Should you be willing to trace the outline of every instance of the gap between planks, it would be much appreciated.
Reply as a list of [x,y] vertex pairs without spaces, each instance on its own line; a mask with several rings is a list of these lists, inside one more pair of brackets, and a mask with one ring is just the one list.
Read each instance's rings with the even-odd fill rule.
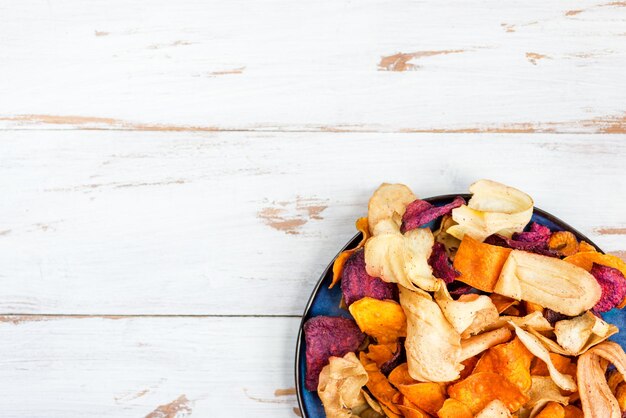
[[58,319],[85,319],[98,318],[116,320],[142,318],[190,318],[194,319],[211,318],[301,318],[302,316],[298,315],[246,314],[241,315],[235,314],[183,314],[179,315],[175,314],[124,314],[120,315],[114,314],[31,314],[9,313],[0,313],[0,323],[5,322],[10,322],[17,323],[21,322],[38,321]]

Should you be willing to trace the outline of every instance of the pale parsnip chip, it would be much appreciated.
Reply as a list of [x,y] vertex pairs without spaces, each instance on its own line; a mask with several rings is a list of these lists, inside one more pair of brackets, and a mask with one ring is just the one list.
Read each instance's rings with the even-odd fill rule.
[[559,388],[549,376],[532,376],[532,385],[530,391],[528,392],[529,400],[523,407],[531,410],[530,415],[531,418],[538,414],[548,403],[552,401],[564,405],[568,405],[569,398],[561,394]]
[[531,219],[534,202],[530,196],[514,188],[489,180],[479,180],[471,185],[469,189],[473,195],[468,204],[452,210],[452,218],[459,224],[449,227],[447,232],[458,239],[462,239],[465,234],[481,242],[487,237],[493,234],[498,233],[510,238],[514,232],[521,232]]
[[369,201],[368,208],[368,217],[369,229],[372,234],[376,235],[376,225],[383,220],[394,220],[399,228],[401,224],[401,218],[405,211],[407,205],[417,199],[409,187],[403,184],[393,184],[383,183],[374,193]]
[[400,303],[404,310],[407,317],[407,337],[405,343],[409,375],[414,379],[420,381],[446,382],[456,380],[464,366],[460,364],[461,347],[461,336],[454,329],[446,319],[438,305],[434,302],[429,294],[420,290],[412,291],[400,286]]
[[494,292],[519,300],[529,301],[569,316],[575,316],[593,307],[601,297],[601,288],[596,279],[589,273],[583,269],[559,259],[517,250],[513,250],[505,263],[495,286]]
[[323,404],[326,416],[330,418],[341,418],[353,416],[353,410],[360,410],[367,402],[361,393],[363,386],[368,382],[368,374],[361,363],[353,352],[349,352],[343,357],[329,357],[329,364],[324,367],[319,375],[318,394]]
[[503,326],[502,328],[477,335],[464,340],[461,343],[462,350],[461,352],[460,361],[463,361],[477,355],[494,346],[508,341],[512,335],[509,329]]
[[605,341],[589,350],[579,357],[577,367],[577,378],[580,386],[579,393],[583,411],[585,418],[621,418],[621,411],[618,402],[607,383],[605,374],[607,366],[609,362],[615,365],[616,369],[621,373],[623,378],[626,378],[626,355],[621,347],[617,344],[613,342]]
[[570,376],[559,372],[553,364],[548,351],[535,336],[524,330],[512,322],[510,322],[515,329],[517,336],[531,353],[546,363],[550,376],[557,386],[564,390],[571,391],[575,391],[577,387],[574,379]]
[[474,418],[508,418],[512,417],[511,413],[503,402],[497,399],[495,399],[489,403],[486,407],[477,414]]
[[460,333],[462,338],[465,338],[478,333],[482,331],[499,318],[498,310],[489,297],[485,295],[463,295],[458,300],[454,300],[450,295],[444,282],[439,280],[439,288],[434,294],[434,298],[445,316],[457,332]]
[[500,316],[499,319],[486,328],[488,330],[497,329],[507,325],[512,322],[523,329],[533,329],[537,331],[551,331],[553,328],[544,316],[539,312],[534,312],[523,317],[507,316]]
[[578,355],[584,347],[592,334],[596,335],[601,338],[606,336],[611,328],[607,323],[588,311],[577,317],[567,320],[562,320],[555,323],[554,331],[558,344],[570,355]]
[[[398,227],[394,225],[388,231],[374,236],[365,243],[365,257],[367,273],[372,276],[379,277],[383,280],[390,283],[397,283],[404,287],[414,290],[418,287],[428,291],[435,291],[437,287],[437,280],[432,274],[432,269],[428,263],[434,241],[432,233],[429,229],[420,228],[409,231],[404,235],[400,233]],[[391,225],[388,221],[380,224]]]

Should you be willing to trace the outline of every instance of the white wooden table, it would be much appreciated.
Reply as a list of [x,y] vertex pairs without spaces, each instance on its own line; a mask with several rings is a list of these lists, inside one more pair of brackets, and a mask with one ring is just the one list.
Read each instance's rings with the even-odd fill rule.
[[266,0],[152,1],[0,0],[0,342],[0,403],[3,417],[296,417],[298,410],[292,388],[295,339],[302,311],[320,272],[354,232],[353,220],[365,214],[368,195],[382,181],[406,182],[421,196],[465,191],[475,178],[493,178],[529,192],[540,206],[579,228],[606,251],[626,257],[626,3],[605,1],[436,1]]

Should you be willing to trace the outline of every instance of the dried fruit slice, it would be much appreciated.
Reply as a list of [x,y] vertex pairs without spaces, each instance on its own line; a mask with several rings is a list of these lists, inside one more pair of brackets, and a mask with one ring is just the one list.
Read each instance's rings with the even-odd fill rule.
[[453,381],[459,377],[459,373],[463,366],[460,364],[461,346],[461,337],[454,329],[446,319],[438,305],[433,301],[429,294],[423,291],[413,291],[400,287],[400,303],[407,317],[407,337],[405,343],[409,373],[412,378],[419,381],[429,381],[442,382]]
[[559,259],[513,250],[503,266],[502,271],[494,289],[495,292],[515,299],[529,301],[567,315],[574,316],[592,308],[599,301],[601,294],[601,289],[594,277],[584,270]]
[[390,300],[380,300],[367,297],[357,301],[350,305],[349,310],[361,330],[365,333],[375,338],[380,343],[396,342],[401,337],[406,336],[406,328],[407,320],[402,308],[397,302]]
[[343,251],[335,260],[333,264],[333,278],[329,288],[332,288],[340,279],[346,263],[352,254],[365,245],[365,243],[370,237],[367,218],[363,217],[356,220],[356,226],[357,230],[361,232],[362,238],[358,245],[353,249]]
[[498,319],[499,315],[496,307],[488,296],[472,294],[462,296],[457,300],[452,299],[446,288],[445,283],[441,282],[439,288],[434,294],[434,298],[441,309],[444,315],[457,332],[464,338],[478,333],[482,331]]
[[[404,214],[407,205],[417,198],[410,189],[404,184],[393,184],[383,183],[374,193],[369,201],[368,208],[368,215],[369,231],[375,235],[375,228],[378,223],[383,220],[394,220],[399,228],[401,219]],[[398,215],[395,218],[394,214]]]
[[465,204],[465,200],[458,195],[451,203],[440,206],[435,206],[425,201],[418,199],[408,205],[402,219],[402,223],[401,230],[403,233],[410,230],[421,227],[430,222],[444,215],[450,214],[452,210]]
[[410,231],[403,235],[394,227],[390,227],[389,231],[370,238],[365,245],[365,252],[366,270],[369,275],[380,278],[389,283],[396,283],[413,290],[418,287],[433,292],[437,287],[437,282],[428,263],[434,241],[432,233],[429,229],[417,229]]
[[361,388],[365,385],[368,380],[368,375],[362,365],[356,357],[354,353],[350,352],[343,357],[330,357],[328,365],[324,366],[319,376],[319,382],[317,390],[325,411],[327,418],[339,418],[351,415],[352,410],[367,405],[365,398],[361,394]]
[[500,375],[492,372],[478,372],[471,375],[465,379],[449,387],[448,392],[451,398],[454,398],[468,406],[472,413],[477,414],[483,409],[492,401],[498,399],[504,403],[510,412],[514,412],[527,402],[528,397],[521,392],[519,388]]
[[459,239],[463,238],[466,234],[481,242],[488,236],[497,233],[509,237],[515,232],[521,232],[531,219],[533,208],[533,201],[530,196],[514,188],[489,180],[479,180],[470,186],[469,190],[473,195],[468,204],[452,210],[452,217],[458,224],[449,228],[447,232]]
[[462,241],[454,260],[454,268],[461,273],[457,280],[468,284],[480,290],[489,292],[493,292],[504,265],[511,251],[507,248],[482,243],[468,236],[462,239]]

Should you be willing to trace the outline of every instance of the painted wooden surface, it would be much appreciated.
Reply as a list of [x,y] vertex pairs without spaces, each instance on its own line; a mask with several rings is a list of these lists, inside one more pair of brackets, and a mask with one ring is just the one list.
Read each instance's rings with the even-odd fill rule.
[[299,317],[322,270],[354,232],[353,220],[365,214],[368,196],[381,181],[405,181],[420,196],[464,192],[473,180],[486,177],[508,183],[532,194],[537,204],[581,230],[604,249],[626,259],[626,189],[624,161],[626,154],[626,3],[606,1],[519,2],[437,1],[213,1],[152,2],[0,1],[0,339],[0,403],[3,417],[295,417],[298,412],[293,389],[293,361]]

